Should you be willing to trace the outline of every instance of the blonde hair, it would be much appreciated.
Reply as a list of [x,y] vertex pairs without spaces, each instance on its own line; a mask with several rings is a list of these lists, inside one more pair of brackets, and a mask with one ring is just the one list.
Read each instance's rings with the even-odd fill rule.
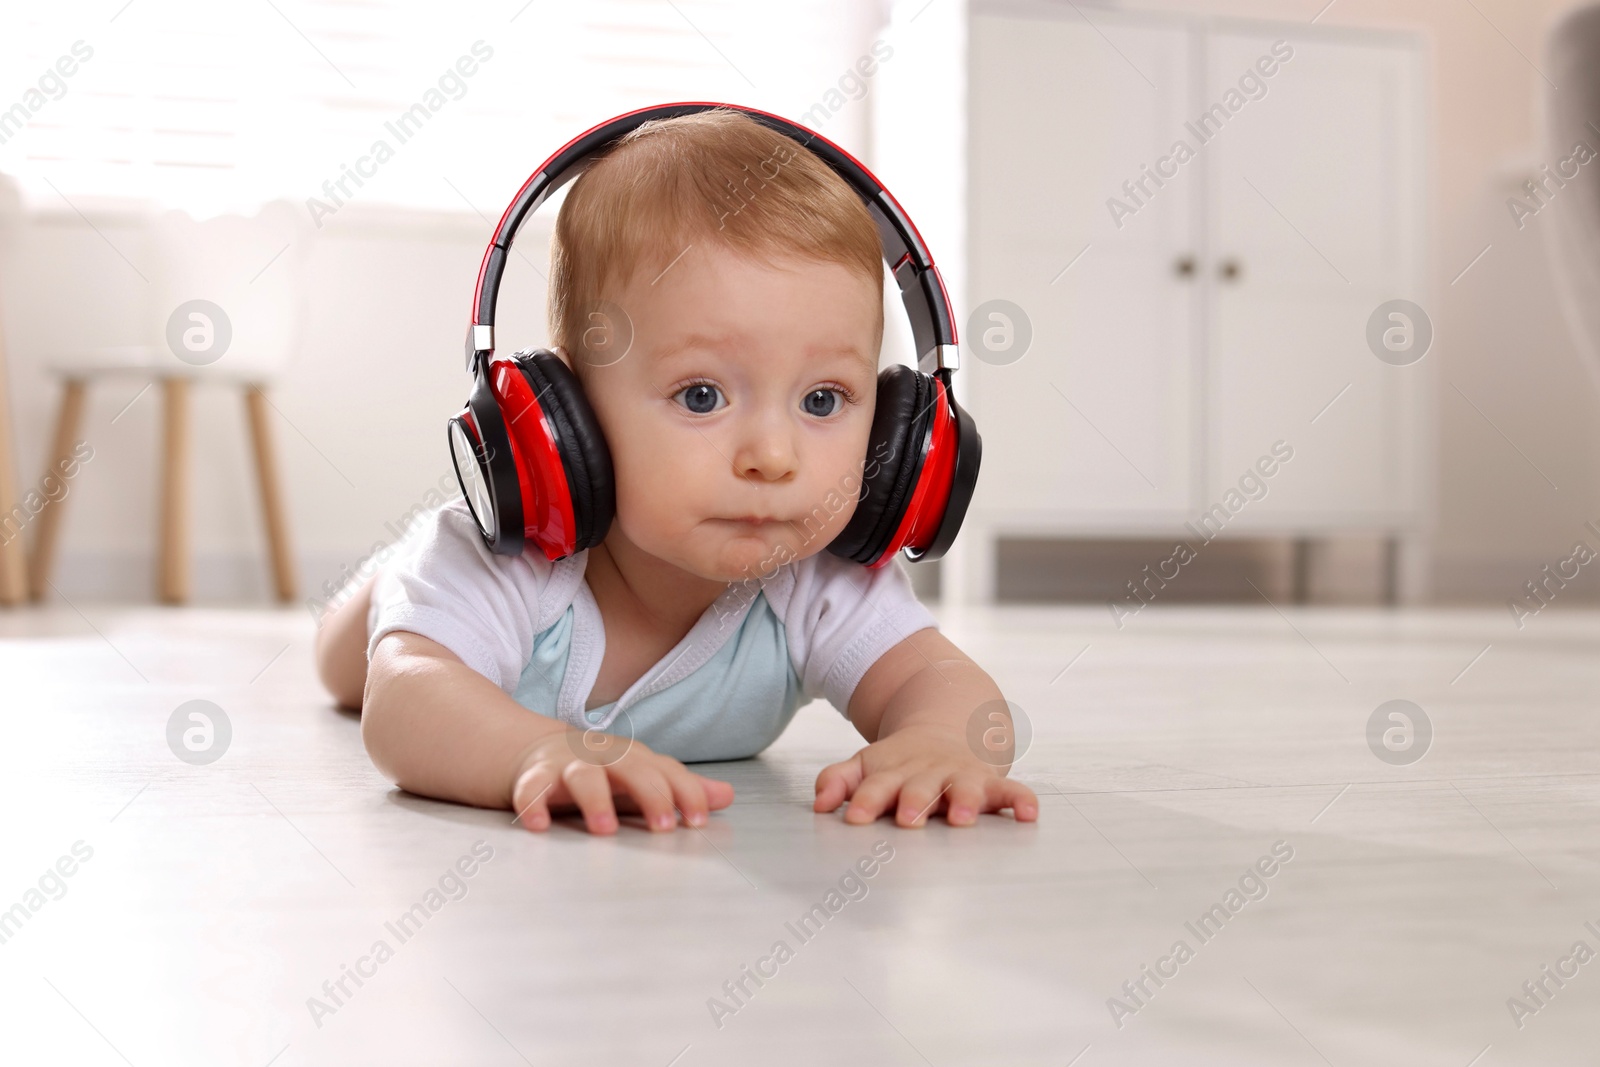
[[[607,292],[626,284],[636,270],[645,270],[655,277],[692,243],[715,240],[740,253],[759,258],[793,257],[842,264],[881,291],[884,271],[881,237],[859,194],[821,159],[793,139],[769,129],[736,110],[719,108],[683,116],[649,121],[631,131],[574,181],[557,217],[552,240],[547,312],[553,343],[573,355],[576,367],[586,364],[584,338]],[[883,339],[882,303],[878,302],[877,338]]]

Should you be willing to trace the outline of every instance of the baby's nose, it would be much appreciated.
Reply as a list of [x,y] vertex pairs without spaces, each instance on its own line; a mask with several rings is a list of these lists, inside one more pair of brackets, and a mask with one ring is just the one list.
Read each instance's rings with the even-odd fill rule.
[[792,430],[784,420],[769,417],[756,421],[742,438],[740,446],[734,457],[734,465],[740,476],[770,482],[783,481],[793,478],[797,471],[798,457]]

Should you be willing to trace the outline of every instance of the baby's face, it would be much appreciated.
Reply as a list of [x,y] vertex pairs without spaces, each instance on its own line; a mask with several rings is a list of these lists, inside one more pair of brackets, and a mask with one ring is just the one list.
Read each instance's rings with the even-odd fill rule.
[[615,468],[616,519],[608,539],[622,536],[642,551],[705,579],[736,582],[819,551],[842,530],[855,510],[875,403],[881,290],[839,264],[798,259],[769,264],[744,258],[710,240],[699,240],[663,273],[643,269],[611,298],[630,319],[634,338],[626,356],[611,365],[577,367],[608,443]]

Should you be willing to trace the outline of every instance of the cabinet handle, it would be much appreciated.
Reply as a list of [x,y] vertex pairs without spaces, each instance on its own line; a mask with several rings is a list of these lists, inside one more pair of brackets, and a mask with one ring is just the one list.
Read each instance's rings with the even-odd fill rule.
[[1242,273],[1242,265],[1236,260],[1231,258],[1221,261],[1218,270],[1219,276],[1224,280],[1230,282],[1237,281]]
[[1196,259],[1191,255],[1182,255],[1174,263],[1175,273],[1181,278],[1192,278],[1196,272]]

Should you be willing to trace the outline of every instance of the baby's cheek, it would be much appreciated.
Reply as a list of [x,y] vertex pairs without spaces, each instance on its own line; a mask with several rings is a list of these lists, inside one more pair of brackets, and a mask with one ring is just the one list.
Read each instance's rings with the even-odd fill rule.
[[659,549],[682,537],[687,511],[681,492],[673,487],[672,479],[664,477],[659,479],[617,479],[616,520],[629,540],[647,550]]
[[845,458],[835,458],[832,478],[814,488],[813,493],[821,510],[829,516],[829,529],[836,533],[842,530],[852,517],[859,504],[864,475],[872,472],[867,469],[867,464],[858,454]]
[[669,454],[663,454],[648,464],[637,464],[629,470],[629,477],[618,477],[618,506],[621,510],[623,486],[633,505],[647,512],[665,512],[669,514],[682,514],[683,510],[692,510],[705,502],[701,499],[706,493],[707,473],[687,462],[674,462]]

